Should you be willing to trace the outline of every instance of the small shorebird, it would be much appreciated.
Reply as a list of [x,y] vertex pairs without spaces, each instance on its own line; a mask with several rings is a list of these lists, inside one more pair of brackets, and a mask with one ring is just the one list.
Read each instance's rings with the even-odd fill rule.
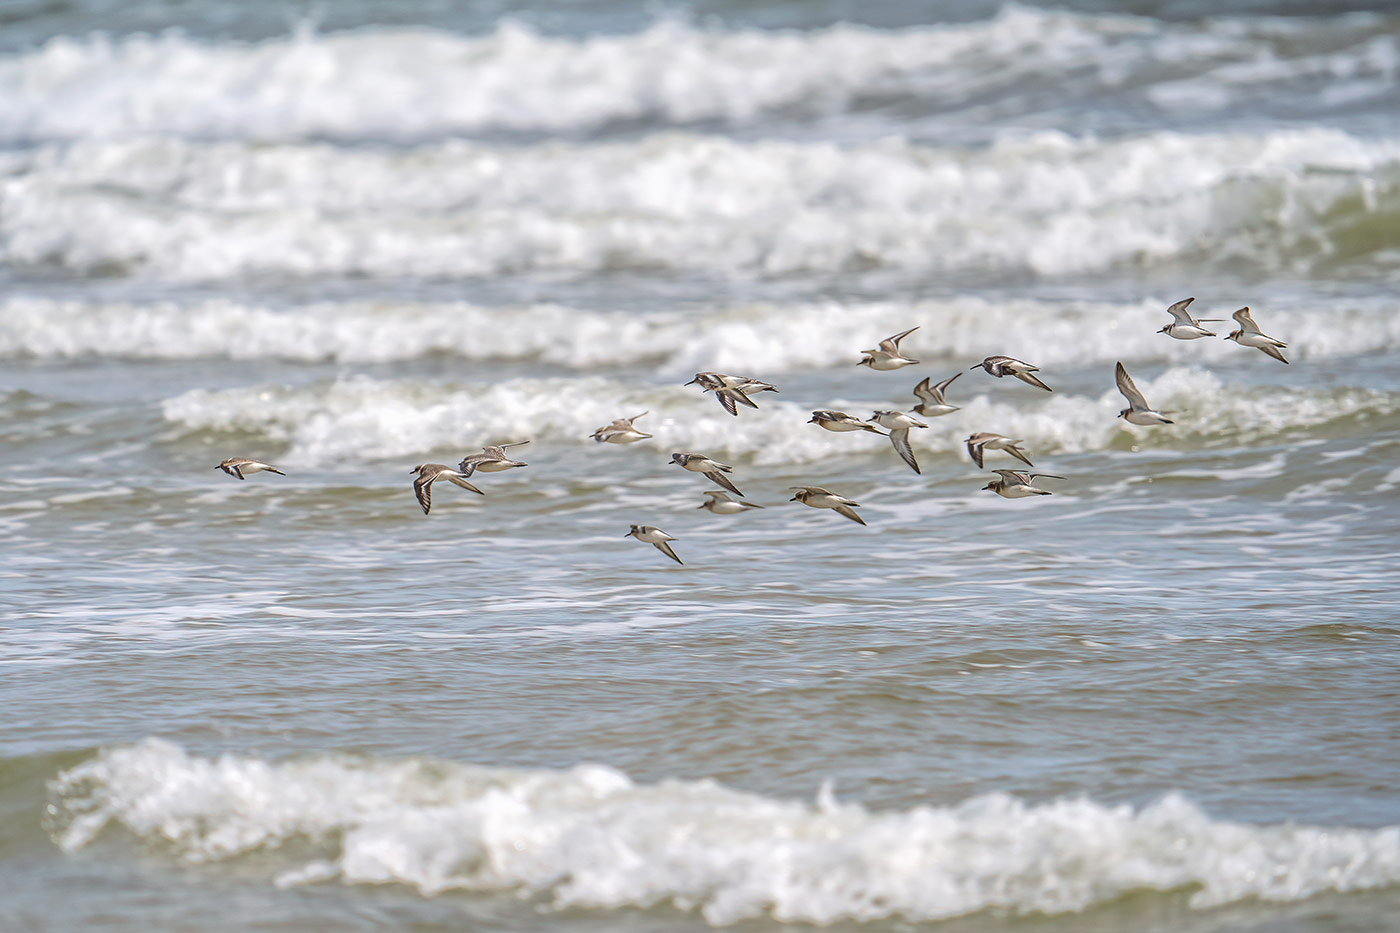
[[678,539],[674,538],[655,526],[633,524],[626,535],[652,545],[677,563],[683,565],[683,561],[676,555],[669,542]]
[[884,436],[884,432],[874,425],[841,411],[831,410],[814,410],[808,423],[814,423],[826,430],[836,432],[868,431]]
[[921,470],[916,460],[908,436],[911,427],[927,428],[927,424],[919,421],[900,411],[876,411],[871,415],[871,420],[890,430],[889,436],[897,453],[915,472],[921,474]]
[[920,361],[900,356],[899,342],[920,327],[917,326],[880,341],[877,349],[862,350],[863,358],[857,365],[868,365],[872,370],[889,371],[918,363]]
[[731,499],[727,493],[722,491],[707,491],[703,494],[708,497],[706,502],[697,507],[721,515],[736,514],[748,510],[765,508],[762,506],[747,502],[741,502]]
[[930,385],[929,376],[922,380],[913,390],[920,403],[912,408],[913,412],[929,417],[934,417],[948,414],[960,408],[946,403],[944,393],[950,383],[960,376],[962,372],[958,372],[951,377],[935,385]]
[[684,385],[699,384],[705,392],[714,391],[717,399],[724,409],[732,415],[737,416],[737,406],[741,404],[756,409],[760,407],[748,396],[757,391],[779,391],[774,385],[747,377],[740,377],[714,372],[701,372]]
[[983,467],[984,454],[985,450],[992,450],[1001,449],[1030,466],[1034,465],[1019,445],[1025,444],[1023,440],[1014,440],[1001,435],[989,432],[980,432],[972,435],[965,441],[969,455],[979,468]]
[[270,464],[258,460],[247,458],[229,458],[222,461],[216,468],[222,470],[226,473],[241,480],[247,479],[245,474],[249,474],[264,471],[272,472],[281,475],[287,475]]
[[1151,408],[1120,361],[1116,363],[1115,376],[1118,389],[1128,401],[1130,407],[1121,410],[1118,416],[1134,424],[1143,425],[1170,424],[1175,423],[1160,412]]
[[475,471],[488,472],[499,472],[518,467],[526,467],[527,463],[514,460],[507,456],[504,451],[508,448],[526,445],[530,441],[509,443],[496,446],[485,446],[482,453],[464,458],[458,466],[463,476],[470,477]]
[[1040,371],[1037,367],[1011,357],[1002,355],[986,357],[980,364],[975,365],[969,369],[983,368],[988,373],[999,378],[1005,375],[1011,375],[1028,384],[1049,391],[1054,391],[1032,373]]
[[650,412],[645,411],[637,415],[627,418],[620,418],[615,420],[608,425],[597,429],[590,437],[599,443],[626,444],[632,443],[654,436],[640,431],[634,427],[633,422]]
[[1052,495],[1049,491],[1034,486],[1034,481],[1040,477],[1060,479],[1065,478],[1054,474],[1033,473],[1011,470],[996,470],[1002,479],[990,481],[982,490],[990,490],[1005,498],[1021,498],[1042,495]]
[[439,479],[445,479],[460,487],[484,496],[481,490],[465,480],[463,474],[445,465],[429,463],[416,466],[410,472],[418,475],[413,484],[416,497],[426,516],[431,510],[431,487],[433,482]]
[[1189,340],[1217,336],[1199,325],[1203,322],[1215,322],[1221,319],[1194,319],[1187,309],[1194,300],[1194,296],[1174,303],[1166,310],[1174,319],[1173,323],[1165,326],[1158,331],[1180,340]]
[[1287,348],[1287,344],[1263,334],[1252,318],[1247,306],[1236,311],[1231,317],[1242,326],[1237,330],[1233,331],[1225,339],[1233,340],[1241,345],[1258,349],[1270,356],[1288,365],[1288,362],[1279,350]]
[[839,514],[862,525],[867,523],[853,510],[860,505],[852,500],[833,493],[821,487],[802,486],[804,487],[789,487],[798,493],[788,501],[797,501],[811,507],[833,509]]
[[689,471],[701,473],[721,487],[742,497],[743,493],[723,474],[733,471],[732,467],[713,460],[701,454],[681,452],[674,452],[671,461]]

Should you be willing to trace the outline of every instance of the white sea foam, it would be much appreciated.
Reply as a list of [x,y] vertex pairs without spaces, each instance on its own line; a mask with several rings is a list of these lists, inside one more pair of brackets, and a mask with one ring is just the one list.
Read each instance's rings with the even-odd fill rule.
[[1190,905],[1203,909],[1248,898],[1288,903],[1321,893],[1367,890],[1400,883],[1400,826],[1370,830],[1289,824],[1258,826],[1213,819],[1177,794],[1139,809],[1081,799],[1028,804],[1004,795],[978,796],[956,806],[881,812],[839,802],[825,788],[813,804],[740,793],[709,781],[674,780],[639,786],[617,770],[593,764],[557,771],[516,771],[429,760],[320,756],[277,762],[248,756],[196,757],[163,740],[110,748],[52,779],[50,832],[65,852],[80,850],[108,826],[117,826],[190,862],[214,862],[310,841],[323,856],[282,871],[276,883],[404,884],[430,896],[447,891],[515,891],[547,896],[559,907],[612,908],[669,904],[721,925],[758,917],[817,923],[898,916],[925,921],[995,908],[1017,914],[1076,912],[1136,891],[1191,891]]
[[1222,108],[1264,90],[1312,99],[1321,88],[1345,90],[1347,103],[1384,98],[1397,73],[1397,39],[1373,18],[1346,20],[1209,19],[1200,24],[1167,24],[1146,18],[1084,15],[1009,5],[991,20],[888,31],[845,25],[810,31],[711,30],[665,20],[635,34],[561,38],[507,21],[487,35],[463,36],[422,29],[384,29],[320,36],[304,29],[294,35],[255,44],[201,42],[177,34],[53,39],[37,49],[0,58],[0,138],[41,139],[147,134],[287,139],[332,136],[412,139],[487,130],[580,131],[618,123],[752,123],[762,119],[820,116],[894,99],[917,100],[925,111],[963,111],[969,102],[1000,95],[1014,114],[1046,105],[1035,94],[1050,79],[1060,88],[1053,106],[1063,106],[1063,94],[1126,95],[1140,105],[1168,112],[1185,106]]
[[[823,398],[805,406],[764,393],[755,398],[762,408],[731,417],[693,387],[624,385],[600,377],[510,380],[489,386],[353,377],[298,387],[269,386],[187,392],[163,403],[164,419],[192,431],[251,432],[288,446],[278,462],[299,465],[331,465],[345,457],[356,463],[366,458],[408,457],[525,437],[543,441],[591,444],[588,434],[615,418],[649,409],[646,430],[656,436],[638,444],[661,451],[695,450],[749,458],[760,464],[801,464],[859,451],[888,451],[889,442],[870,434],[834,434],[807,423],[812,408],[838,408],[862,416],[888,400]],[[1027,400],[1024,394],[967,385],[950,399],[963,407],[956,417],[932,418],[910,438],[916,448],[958,457],[962,440],[973,431],[988,430],[1025,440],[1033,452],[1101,450],[1120,442],[1152,447],[1198,446],[1226,439],[1233,444],[1272,437],[1360,414],[1387,415],[1400,410],[1400,395],[1356,388],[1317,389],[1247,388],[1224,384],[1219,377],[1197,368],[1171,367],[1154,380],[1138,375],[1137,383],[1154,406],[1179,413],[1177,425],[1149,429],[1126,424],[1115,416],[1126,402],[1113,388],[1093,397],[1062,392]]]
[[[404,361],[442,353],[470,360],[535,361],[578,370],[649,366],[668,377],[701,370],[752,371],[761,374],[849,366],[859,358],[852,348],[871,346],[883,336],[921,324],[905,347],[934,366],[939,359],[975,360],[994,350],[1019,354],[1045,367],[1079,367],[1116,360],[1193,361],[1219,366],[1239,357],[1241,349],[1221,339],[1182,343],[1155,332],[1168,320],[1164,308],[1179,295],[1128,303],[958,297],[922,301],[755,303],[714,308],[636,312],[587,311],[558,304],[486,307],[460,302],[357,301],[320,303],[281,310],[222,298],[186,303],[93,302],[15,296],[0,300],[0,357],[166,359],[270,359],[349,362]],[[1400,319],[1385,301],[1279,312],[1258,306],[1254,312],[1266,331],[1288,341],[1292,359],[1308,360],[1392,350],[1400,346]],[[1197,314],[1226,317],[1235,307],[1201,302]]]
[[858,147],[669,134],[609,144],[549,144],[510,150],[455,141],[401,152],[299,145],[208,144],[169,139],[85,143],[13,152],[4,157],[5,209],[0,215],[0,263],[56,267],[79,273],[123,274],[198,281],[242,280],[259,275],[458,278],[546,270],[586,274],[611,269],[681,270],[736,279],[886,269],[922,274],[1011,270],[1050,276],[1172,261],[1296,270],[1318,263],[1390,261],[1374,231],[1400,211],[1400,138],[1364,139],[1333,130],[1310,129],[1250,135],[1189,135],[1165,132],[1108,141],[1047,133],[1005,139],[987,148],[933,147],[890,140]]

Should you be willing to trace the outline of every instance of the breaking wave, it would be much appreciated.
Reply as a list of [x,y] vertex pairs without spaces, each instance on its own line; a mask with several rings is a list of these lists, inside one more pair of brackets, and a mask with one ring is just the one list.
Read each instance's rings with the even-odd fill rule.
[[537,271],[583,275],[615,270],[689,273],[740,279],[890,270],[912,275],[1080,274],[1125,267],[1191,262],[1194,268],[1315,271],[1398,262],[1390,232],[1400,216],[1400,139],[1364,139],[1326,128],[1248,135],[1192,135],[1164,132],[1109,141],[1050,132],[1002,139],[988,148],[936,147],[891,140],[861,146],[671,135],[607,144],[550,144],[512,150],[456,141],[400,151],[157,140],[83,143],[0,154],[0,174],[8,175],[0,219],[0,262],[18,268],[202,282],[313,276],[456,279]]
[[1258,826],[1213,819],[1183,797],[1171,795],[1141,809],[1074,798],[1033,805],[1002,794],[975,797],[959,805],[883,812],[838,802],[826,787],[812,804],[739,792],[707,780],[638,785],[617,770],[597,765],[538,772],[476,767],[441,760],[319,756],[277,762],[249,756],[197,757],[166,741],[152,740],[108,749],[51,780],[50,834],[65,852],[80,850],[111,825],[192,863],[216,863],[258,851],[291,863],[274,878],[279,887],[324,882],[407,885],[428,896],[450,891],[515,891],[551,898],[556,907],[611,908],[669,905],[699,912],[714,926],[757,917],[812,923],[885,918],[938,919],[994,908],[1017,914],[1077,912],[1135,891],[1190,891],[1191,907],[1206,908],[1251,898],[1288,903],[1320,893],[1366,890],[1400,883],[1400,827],[1366,830],[1293,824]]
[[305,28],[285,38],[255,43],[206,43],[177,34],[56,38],[33,50],[0,59],[0,139],[38,140],[149,134],[282,140],[328,137],[413,140],[491,131],[584,132],[616,125],[752,124],[779,116],[798,120],[892,108],[902,116],[952,112],[965,124],[1018,116],[1121,97],[1129,109],[1207,114],[1270,99],[1276,106],[1317,113],[1387,102],[1400,64],[1400,41],[1391,22],[1380,17],[1207,19],[1168,25],[1145,17],[1088,15],[1009,5],[988,21],[887,31],[842,24],[812,31],[713,30],[665,20],[637,33],[569,38],[548,36],[519,23],[503,22],[487,35],[467,36],[424,29],[376,29],[320,36]]
[[[814,396],[806,405],[765,393],[756,398],[762,408],[731,418],[695,387],[623,385],[600,377],[514,380],[488,385],[352,377],[297,387],[269,386],[187,392],[162,403],[164,419],[186,432],[250,432],[287,447],[283,462],[302,465],[331,465],[343,459],[406,457],[528,437],[542,441],[592,444],[587,435],[616,418],[649,410],[648,420],[638,425],[656,436],[637,444],[639,449],[720,451],[763,464],[805,463],[861,451],[888,451],[888,441],[870,434],[832,434],[806,422],[813,408],[839,408],[864,417],[875,407],[909,407],[913,395],[897,400],[909,386],[885,384],[897,399],[873,395],[865,400]],[[1124,404],[1106,372],[1107,391],[1096,397],[1061,392],[1022,403],[1009,402],[1019,384],[990,390],[970,379],[955,383],[947,398],[963,410],[933,419],[910,437],[916,448],[960,457],[964,437],[982,429],[1026,440],[1034,452],[1099,450],[1127,444],[1166,448],[1257,441],[1307,430],[1346,418],[1388,416],[1400,410],[1400,395],[1361,388],[1303,389],[1227,386],[1219,377],[1197,368],[1171,367],[1153,380],[1138,373],[1137,384],[1156,407],[1179,413],[1173,427],[1149,429],[1129,425],[1115,417]]]
[[[531,361],[574,370],[651,367],[668,376],[703,370],[741,371],[763,376],[792,371],[848,366],[860,359],[853,350],[918,324],[905,347],[918,358],[970,363],[995,349],[1020,355],[1044,367],[1079,367],[1118,359],[1223,364],[1243,352],[1222,339],[1235,325],[1227,319],[1235,306],[1203,298],[1192,307],[1198,316],[1226,318],[1215,331],[1221,339],[1182,343],[1155,332],[1169,320],[1164,308],[1181,295],[1130,303],[955,297],[917,301],[768,303],[644,312],[590,311],[557,304],[487,307],[462,302],[360,301],[319,303],[285,310],[220,298],[195,302],[98,302],[15,296],[0,302],[0,357],[65,358],[289,360],[303,362],[376,363],[447,355],[474,361],[502,360]],[[1264,330],[1290,343],[1289,356],[1302,361],[1388,351],[1400,347],[1400,320],[1387,303],[1369,302],[1300,310],[1253,309]]]

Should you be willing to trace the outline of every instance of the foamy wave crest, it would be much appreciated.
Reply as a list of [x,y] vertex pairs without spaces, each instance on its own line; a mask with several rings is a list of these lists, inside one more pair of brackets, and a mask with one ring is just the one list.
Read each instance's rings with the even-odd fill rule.
[[[1378,17],[1343,20],[1209,19],[1205,23],[1166,25],[1150,19],[1074,14],[1009,5],[988,21],[887,31],[844,25],[811,31],[706,30],[667,20],[634,34],[559,39],[510,22],[481,37],[418,29],[369,30],[318,37],[306,28],[287,38],[254,44],[200,42],[178,35],[52,39],[41,48],[0,59],[0,138],[32,140],[146,134],[298,139],[313,137],[422,138],[490,130],[581,131],[615,124],[720,122],[741,125],[780,115],[801,118],[901,103],[916,113],[964,112],[969,102],[1000,98],[999,112],[1018,114],[1066,107],[1066,97],[1125,96],[1141,109],[1219,111],[1265,91],[1306,100],[1317,110],[1385,98],[1397,71],[1397,38]],[[1065,71],[1086,61],[1096,68],[1065,81]]]
[[[693,387],[623,385],[596,377],[573,379],[520,379],[480,386],[354,377],[307,386],[193,390],[162,403],[165,419],[190,431],[252,432],[289,447],[279,462],[325,466],[344,459],[411,457],[434,451],[465,451],[480,445],[527,437],[542,441],[589,443],[589,433],[615,418],[650,410],[642,426],[655,437],[639,443],[663,452],[691,449],[749,458],[760,464],[801,464],[866,451],[888,454],[889,442],[870,434],[832,434],[806,422],[813,408],[839,408],[859,415],[894,403],[886,399],[816,398],[806,405],[765,394],[756,397],[762,409],[731,417]],[[956,386],[949,398],[963,409],[953,415],[928,420],[929,428],[915,431],[910,441],[920,450],[959,457],[964,437],[985,429],[1025,440],[1035,452],[1102,450],[1118,443],[1167,448],[1227,442],[1234,444],[1289,434],[1350,417],[1390,415],[1400,410],[1400,395],[1355,388],[1304,390],[1226,386],[1216,375],[1194,368],[1172,367],[1153,380],[1137,374],[1138,385],[1158,408],[1178,412],[1176,426],[1150,429],[1129,425],[1115,417],[1124,404],[1106,371],[1107,390],[1096,398],[1060,392],[1034,401],[1007,401],[1014,393]]]
[[1251,135],[1195,136],[1167,133],[1104,142],[1049,133],[1002,141],[986,149],[925,147],[892,140],[860,147],[672,135],[614,144],[540,146],[510,151],[460,142],[429,146],[407,153],[300,146],[278,147],[157,140],[81,144],[11,153],[0,221],[0,263],[56,267],[82,274],[125,274],[198,281],[242,280],[256,275],[456,278],[546,270],[585,274],[612,269],[671,270],[740,278],[889,269],[928,274],[1005,270],[1054,275],[1175,261],[1290,269],[1350,262],[1394,262],[1387,220],[1400,218],[1400,139],[1362,139],[1337,131],[1315,129]]
[[64,852],[79,851],[108,826],[117,826],[190,862],[208,863],[310,843],[323,857],[282,871],[276,883],[405,884],[429,896],[450,890],[526,892],[550,897],[558,908],[674,907],[699,911],[714,926],[760,917],[812,923],[885,918],[939,919],[993,908],[1019,914],[1077,912],[1134,891],[1192,891],[1190,905],[1203,909],[1248,898],[1288,903],[1320,893],[1366,890],[1400,883],[1400,827],[1365,830],[1291,825],[1258,826],[1215,820],[1176,794],[1141,809],[1068,799],[1034,806],[1005,795],[978,796],[956,806],[880,812],[837,802],[825,788],[813,805],[738,792],[709,781],[672,780],[647,786],[605,766],[585,765],[561,771],[516,771],[421,759],[394,760],[324,756],[277,762],[247,756],[194,757],[167,741],[150,740],[110,749],[52,779],[49,830]]
[[[652,365],[665,376],[713,369],[770,375],[795,370],[847,367],[859,358],[852,350],[917,324],[922,328],[909,338],[905,349],[927,361],[950,357],[961,366],[990,352],[989,334],[999,335],[996,349],[1027,358],[1046,368],[1126,360],[1194,360],[1203,364],[1225,364],[1242,350],[1219,339],[1183,344],[1156,332],[1173,297],[1129,303],[959,297],[922,301],[757,303],[731,307],[645,312],[589,311],[556,304],[486,307],[460,302],[434,304],[393,301],[326,302],[283,310],[219,299],[187,303],[92,302],[15,296],[0,300],[0,357],[167,359],[209,358],[355,362],[401,361],[443,354],[470,360],[530,360],[580,370]],[[1300,361],[1400,349],[1400,319],[1388,304],[1301,310],[1254,309],[1267,331],[1290,343],[1289,356]],[[1227,317],[1235,306],[1202,308],[1203,300],[1193,309],[1200,315]]]

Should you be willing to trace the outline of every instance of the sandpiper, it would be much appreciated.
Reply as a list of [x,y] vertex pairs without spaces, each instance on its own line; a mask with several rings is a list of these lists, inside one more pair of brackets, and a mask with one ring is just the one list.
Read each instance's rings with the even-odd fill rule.
[[732,467],[713,460],[701,454],[684,452],[673,452],[671,461],[689,471],[701,473],[721,487],[742,497],[743,493],[723,474],[733,471]]
[[1000,449],[1005,451],[1028,465],[1034,466],[1020,446],[1026,442],[1022,440],[1014,440],[999,434],[988,432],[981,432],[971,435],[965,442],[969,455],[979,468],[983,467],[984,451]]
[[935,417],[948,414],[960,408],[946,403],[944,393],[948,386],[961,375],[960,371],[951,377],[935,385],[930,385],[929,376],[923,380],[912,390],[921,403],[913,407],[912,411],[927,417]]
[[1121,410],[1118,416],[1134,424],[1143,425],[1170,424],[1174,423],[1161,412],[1153,409],[1148,405],[1143,395],[1137,388],[1121,362],[1116,363],[1115,376],[1118,388],[1128,401],[1130,407]]
[[908,438],[910,427],[927,428],[927,424],[919,421],[900,411],[882,411],[872,413],[871,420],[890,430],[889,436],[896,451],[905,462],[917,473],[921,474],[921,470],[916,460]]
[[841,411],[833,410],[814,410],[808,423],[814,423],[826,430],[836,432],[868,431],[884,436],[884,432],[874,425]]
[[1279,350],[1287,348],[1287,344],[1263,334],[1252,318],[1247,306],[1233,313],[1232,318],[1241,325],[1240,329],[1233,331],[1225,339],[1233,340],[1243,346],[1255,348],[1288,365],[1288,361]]
[[599,443],[627,444],[653,437],[653,435],[642,432],[634,427],[633,422],[650,412],[646,411],[628,418],[620,418],[615,420],[608,425],[597,429],[590,437]]
[[714,391],[718,402],[732,415],[737,416],[737,406],[741,404],[755,409],[759,407],[749,396],[752,392],[765,391],[779,391],[774,385],[747,377],[741,377],[713,372],[701,372],[684,385],[700,384],[703,392]]
[[287,475],[270,464],[258,460],[247,458],[229,458],[222,461],[216,468],[222,470],[226,473],[241,480],[247,479],[245,474],[249,474],[264,471],[272,472],[281,475]]
[[1173,323],[1165,326],[1158,331],[1180,340],[1189,340],[1217,336],[1199,325],[1203,322],[1214,322],[1221,319],[1194,319],[1187,309],[1194,300],[1194,296],[1172,304],[1166,311],[1175,319]]
[[431,510],[431,486],[437,479],[445,479],[460,487],[484,496],[481,490],[465,480],[463,474],[443,464],[428,463],[415,466],[410,472],[418,475],[413,484],[416,497],[426,516]]
[[867,523],[853,510],[860,505],[852,500],[833,493],[821,487],[802,486],[804,487],[789,487],[798,493],[788,501],[798,501],[810,507],[832,509],[843,516],[862,525]]
[[526,467],[527,463],[514,460],[507,456],[504,451],[508,448],[526,445],[529,441],[524,441],[484,447],[482,453],[464,458],[458,466],[463,476],[470,477],[475,471],[488,472],[499,472],[518,467]]
[[753,509],[760,509],[765,507],[753,503],[741,502],[731,499],[727,493],[722,491],[707,491],[703,494],[708,497],[706,502],[696,508],[707,510],[715,514],[727,515]]
[[859,351],[864,355],[858,365],[868,365],[872,370],[889,371],[918,363],[918,360],[904,357],[899,352],[899,342],[920,327],[917,326],[880,341],[878,348]]
[[990,490],[1005,498],[1021,498],[1042,495],[1052,495],[1049,491],[1034,486],[1034,481],[1040,477],[1060,479],[1065,478],[1054,474],[1033,473],[1011,470],[996,470],[1002,479],[990,481],[982,490]]
[[667,556],[678,563],[683,565],[683,561],[676,555],[669,542],[676,539],[655,526],[633,524],[626,536],[634,537],[643,542],[651,544]]
[[1040,371],[1037,367],[1011,357],[1002,355],[988,356],[979,364],[975,365],[969,369],[983,368],[988,373],[999,378],[1005,375],[1011,375],[1028,384],[1049,391],[1054,391],[1032,373]]

